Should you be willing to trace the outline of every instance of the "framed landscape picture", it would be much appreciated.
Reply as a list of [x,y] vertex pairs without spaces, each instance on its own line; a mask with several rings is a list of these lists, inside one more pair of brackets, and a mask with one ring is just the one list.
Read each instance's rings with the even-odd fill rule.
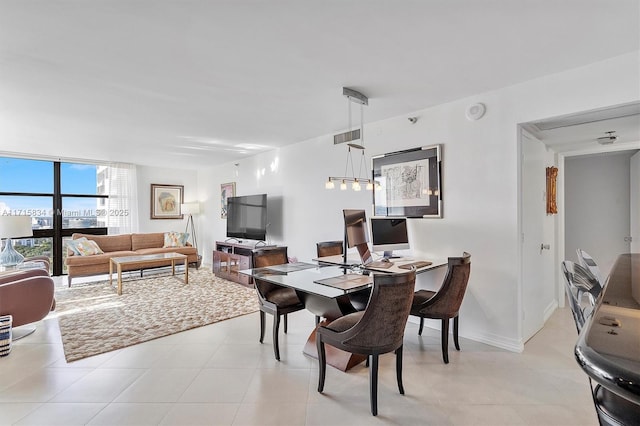
[[228,210],[227,209],[227,198],[235,196],[235,182],[221,184],[221,218],[226,219]]
[[385,154],[373,157],[373,179],[380,188],[374,191],[374,216],[394,216],[418,218],[432,217],[437,218],[442,218],[441,161],[441,145],[433,145]]
[[181,212],[181,204],[183,203],[184,189],[183,185],[175,185],[151,184],[151,219],[183,219],[183,216]]

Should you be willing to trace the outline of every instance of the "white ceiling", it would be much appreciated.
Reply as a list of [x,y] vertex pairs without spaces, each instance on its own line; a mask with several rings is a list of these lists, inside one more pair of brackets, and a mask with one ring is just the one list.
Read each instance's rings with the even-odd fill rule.
[[171,167],[203,167],[230,161],[261,151],[344,130],[347,125],[347,103],[341,92],[344,85],[360,91],[370,97],[364,120],[371,121],[407,114],[417,110],[638,50],[640,5],[637,0],[558,0],[340,1],[242,1],[97,1],[0,1],[0,151],[83,159],[101,159]]

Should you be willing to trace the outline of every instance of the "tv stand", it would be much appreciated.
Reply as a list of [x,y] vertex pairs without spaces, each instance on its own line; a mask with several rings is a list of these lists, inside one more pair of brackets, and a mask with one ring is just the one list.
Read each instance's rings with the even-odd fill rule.
[[264,245],[259,246],[255,243],[250,244],[234,243],[226,241],[216,241],[216,247],[213,253],[213,273],[218,277],[233,281],[251,287],[253,286],[252,279],[250,276],[239,274],[238,271],[251,268],[253,259],[253,250],[257,248],[272,247],[276,247]]

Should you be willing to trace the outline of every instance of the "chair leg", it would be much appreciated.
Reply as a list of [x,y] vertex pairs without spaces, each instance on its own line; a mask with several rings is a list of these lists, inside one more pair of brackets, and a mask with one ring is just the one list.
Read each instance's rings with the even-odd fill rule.
[[402,379],[402,370],[403,346],[401,346],[395,351],[396,355],[396,365],[397,381],[398,385],[399,393],[404,395],[404,391]]
[[370,395],[371,411],[373,416],[377,416],[377,398],[378,376],[378,354],[371,354],[370,379]]
[[288,328],[288,318],[287,314],[284,314],[284,332],[286,335]]
[[418,335],[422,336],[421,335],[423,330],[424,322],[424,318],[422,317],[420,317],[420,324],[419,326]]
[[369,367],[370,365],[370,357],[372,356],[368,355],[366,358],[365,363],[365,367]]
[[447,317],[446,319],[442,319],[441,334],[442,352],[444,363],[447,364],[449,363],[448,354],[448,344],[449,324],[449,320]]
[[265,327],[265,313],[262,311],[260,311],[260,337],[259,342],[262,343],[263,343]]
[[323,391],[326,373],[326,360],[325,347],[323,343],[319,334],[316,334],[316,343],[318,355],[319,374],[318,383],[318,393]]
[[456,350],[460,351],[460,349],[458,337],[459,317],[457,316],[455,317],[454,318],[454,322],[453,331],[454,343]]
[[[276,314],[274,314],[273,330],[273,341],[274,353],[276,360],[280,361],[278,332],[280,320],[280,315]],[[285,322],[286,320],[286,315],[285,317]]]

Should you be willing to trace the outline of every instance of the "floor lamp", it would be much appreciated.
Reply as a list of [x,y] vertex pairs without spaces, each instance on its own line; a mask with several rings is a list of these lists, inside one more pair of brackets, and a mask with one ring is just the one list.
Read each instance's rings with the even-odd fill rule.
[[[187,214],[188,218],[185,230],[185,232],[189,232],[192,238],[193,245],[198,251],[197,241],[197,237],[194,223],[193,219],[193,215],[196,215],[200,213],[200,203],[196,201],[197,202],[193,202],[185,203],[181,204],[181,210],[182,214]],[[198,253],[198,261],[200,261],[200,256]]]
[[33,235],[31,218],[30,216],[0,216],[0,238],[6,238],[5,248],[0,255],[0,265],[6,267],[15,267],[24,261],[24,256],[16,251],[13,247],[12,238],[26,237],[30,237]]

